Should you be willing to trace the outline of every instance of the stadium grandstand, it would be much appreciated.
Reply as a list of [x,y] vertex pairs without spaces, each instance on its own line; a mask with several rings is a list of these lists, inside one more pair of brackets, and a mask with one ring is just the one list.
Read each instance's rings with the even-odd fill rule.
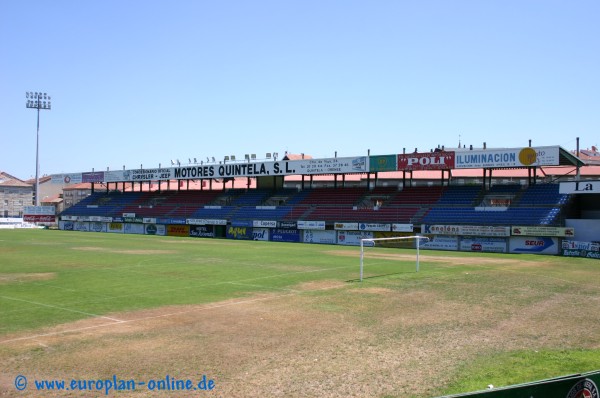
[[[65,190],[87,189],[88,193],[58,214],[58,228],[68,230],[246,239],[258,239],[321,243],[338,243],[337,232],[345,231],[344,244],[358,244],[359,239],[421,233],[430,237],[429,248],[452,250],[472,250],[462,244],[463,237],[482,241],[471,246],[473,250],[557,254],[572,241],[594,243],[600,239],[598,198],[600,167],[596,150],[573,154],[558,146],[490,149],[457,148],[388,155],[317,159],[304,155],[287,155],[281,160],[212,161],[164,168],[64,174],[52,176],[52,180],[63,185]],[[311,231],[309,242],[306,231]]]

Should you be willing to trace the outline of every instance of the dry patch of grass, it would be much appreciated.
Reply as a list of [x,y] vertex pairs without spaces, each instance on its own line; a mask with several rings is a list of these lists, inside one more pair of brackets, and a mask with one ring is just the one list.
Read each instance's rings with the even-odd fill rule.
[[0,284],[18,283],[25,282],[44,281],[54,279],[56,276],[56,274],[52,272],[46,273],[0,273]]
[[107,250],[106,248],[98,247],[83,246],[81,247],[73,247],[72,250],[89,251],[99,251],[105,253],[125,254],[144,255],[169,254],[176,254],[178,251],[170,250],[153,249],[147,250]]

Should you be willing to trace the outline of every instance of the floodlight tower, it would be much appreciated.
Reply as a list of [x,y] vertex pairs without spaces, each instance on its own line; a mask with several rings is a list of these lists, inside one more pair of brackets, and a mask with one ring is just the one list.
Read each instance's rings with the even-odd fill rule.
[[36,165],[35,188],[35,205],[39,207],[39,126],[40,110],[51,110],[51,97],[47,93],[37,92],[26,92],[26,100],[27,98],[26,108],[37,109],[37,122],[36,145]]

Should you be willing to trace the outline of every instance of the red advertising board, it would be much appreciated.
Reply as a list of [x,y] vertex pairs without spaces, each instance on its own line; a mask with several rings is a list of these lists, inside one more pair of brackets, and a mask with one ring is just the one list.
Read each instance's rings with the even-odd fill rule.
[[56,219],[54,215],[24,215],[22,219],[26,222],[38,222],[53,223],[57,220]]
[[172,236],[189,237],[190,235],[190,226],[188,225],[168,225],[167,228],[166,233],[168,236]]
[[442,152],[419,153],[405,154],[398,154],[398,170],[402,171],[405,170],[435,170],[452,169],[455,165],[455,152],[452,151],[448,152]]

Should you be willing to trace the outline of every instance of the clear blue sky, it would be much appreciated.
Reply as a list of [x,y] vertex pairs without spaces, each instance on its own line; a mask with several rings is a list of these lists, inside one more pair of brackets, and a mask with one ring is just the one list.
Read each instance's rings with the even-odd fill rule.
[[25,180],[35,175],[36,111],[25,107],[25,91],[44,91],[52,95],[52,110],[40,112],[40,173],[45,174],[126,168],[165,166],[173,159],[217,157],[255,153],[260,159],[267,152],[305,153],[317,157],[346,156],[401,153],[403,148],[426,151],[439,145],[455,147],[459,141],[479,147],[520,147],[532,139],[534,145],[559,145],[573,150],[578,136],[583,148],[600,143],[600,0],[494,0],[354,1],[350,0],[154,1],[74,1],[0,1],[0,169]]

